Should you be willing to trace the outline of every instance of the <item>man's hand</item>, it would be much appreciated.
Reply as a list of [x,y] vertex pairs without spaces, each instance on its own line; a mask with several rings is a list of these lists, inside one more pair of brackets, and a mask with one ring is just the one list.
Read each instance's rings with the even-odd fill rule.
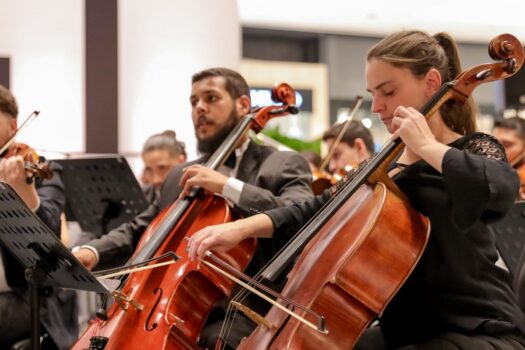
[[38,194],[37,194],[34,182],[30,184],[26,183],[27,175],[24,161],[21,156],[13,156],[8,158],[3,158],[0,162],[0,180],[9,184],[21,198],[29,208],[35,208],[38,204]]
[[94,252],[91,250],[87,248],[81,248],[76,251],[72,254],[90,271],[96,266],[97,262],[97,258]]
[[180,195],[180,198],[184,198],[190,191],[193,186],[199,186],[212,193],[221,194],[228,177],[214,170],[208,168],[202,165],[195,164],[183,169],[183,174],[179,184],[183,189]]

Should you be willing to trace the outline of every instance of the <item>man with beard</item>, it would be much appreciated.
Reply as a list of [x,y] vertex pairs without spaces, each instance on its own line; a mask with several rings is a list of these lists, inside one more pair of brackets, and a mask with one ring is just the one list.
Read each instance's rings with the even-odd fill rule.
[[[193,75],[190,100],[192,107],[192,115],[199,151],[203,156],[198,160],[174,167],[163,184],[159,195],[152,205],[131,222],[124,224],[105,235],[73,250],[76,256],[89,270],[97,266],[109,267],[118,265],[131,256],[135,245],[144,231],[161,210],[172,204],[178,197],[184,197],[192,186],[199,186],[210,192],[222,195],[237,213],[243,216],[249,216],[269,209],[301,202],[312,197],[310,188],[311,174],[308,164],[298,153],[276,151],[270,147],[258,145],[247,137],[239,142],[240,146],[234,152],[234,156],[216,171],[209,169],[202,165],[219,146],[242,117],[250,111],[250,101],[248,85],[242,76],[236,72],[225,68],[212,68]],[[270,240],[260,240],[250,265],[245,272],[254,275],[273,255],[272,245]],[[214,336],[202,336],[210,339]]]

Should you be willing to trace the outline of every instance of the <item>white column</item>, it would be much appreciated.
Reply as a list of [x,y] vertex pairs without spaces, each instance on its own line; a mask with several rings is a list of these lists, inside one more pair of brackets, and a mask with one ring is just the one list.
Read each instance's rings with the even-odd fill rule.
[[0,0],[0,56],[10,58],[10,88],[18,101],[20,111],[19,116],[19,125],[34,110],[41,110],[41,115],[21,133],[17,140],[28,144],[35,149],[44,149],[68,152],[78,152],[84,150],[84,0]]
[[147,2],[140,0],[125,0],[119,2],[119,148],[120,152],[139,152],[146,138],[152,134],[168,129],[174,129],[181,140],[185,142],[190,160],[196,156],[194,131],[191,119],[189,99],[192,74],[202,69],[217,66],[239,69],[241,53],[241,30],[236,0],[151,0]]

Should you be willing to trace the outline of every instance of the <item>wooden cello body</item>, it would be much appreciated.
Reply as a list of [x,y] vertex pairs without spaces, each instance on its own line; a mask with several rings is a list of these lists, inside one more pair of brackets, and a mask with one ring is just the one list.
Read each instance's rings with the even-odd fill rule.
[[429,236],[430,228],[428,220],[380,183],[373,186],[363,185],[356,193],[324,226],[308,244],[288,276],[289,282],[281,293],[325,317],[327,333],[316,331],[289,316],[275,307],[264,318],[279,329],[286,322],[286,326],[277,333],[269,332],[260,326],[242,343],[239,349],[351,349],[364,329],[378,316],[409,275],[422,253]]
[[[100,339],[108,338],[104,349],[190,349],[197,348],[197,340],[202,326],[209,312],[218,300],[228,296],[233,286],[232,282],[206,267],[187,259],[181,239],[187,237],[213,222],[217,224],[232,221],[233,217],[227,204],[221,197],[206,195],[193,201],[195,208],[189,211],[189,216],[183,218],[158,251],[158,255],[174,250],[180,258],[175,264],[144,271],[132,273],[122,288],[122,293],[143,306],[139,309],[127,304],[125,309],[117,302],[112,305],[107,312],[107,320],[98,320],[88,328],[72,349],[88,349],[94,333]],[[255,245],[255,240],[249,240],[220,256],[225,260],[242,271],[249,262]],[[169,209],[169,207],[150,224],[146,235],[156,231]]]

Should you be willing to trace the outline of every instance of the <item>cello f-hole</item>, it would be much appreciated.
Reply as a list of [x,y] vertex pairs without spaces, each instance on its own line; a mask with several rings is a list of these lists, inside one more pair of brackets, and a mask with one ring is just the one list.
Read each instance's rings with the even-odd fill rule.
[[162,296],[162,289],[160,288],[156,288],[153,292],[154,295],[157,294],[157,297],[152,309],[151,310],[147,317],[145,325],[145,330],[148,331],[153,331],[157,326],[157,322],[150,323],[153,315]]

